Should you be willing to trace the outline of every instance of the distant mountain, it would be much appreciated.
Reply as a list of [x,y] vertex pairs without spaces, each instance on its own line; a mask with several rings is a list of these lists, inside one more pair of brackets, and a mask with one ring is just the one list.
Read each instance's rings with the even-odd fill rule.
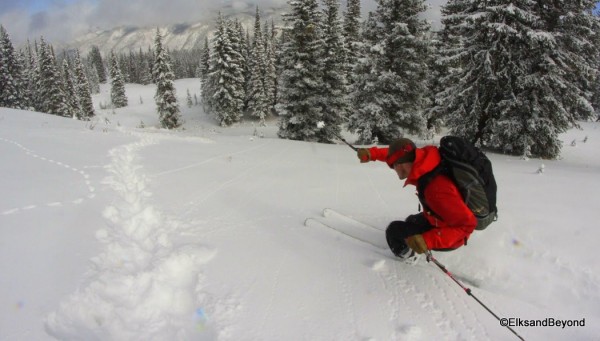
[[[153,46],[157,27],[122,26],[109,30],[100,30],[86,34],[64,47],[68,48],[78,48],[84,55],[88,53],[94,45],[98,46],[103,55],[108,55],[112,49],[117,53],[127,53],[132,50],[137,52],[140,48],[144,51]],[[194,23],[182,23],[159,27],[163,38],[163,44],[172,50],[183,49],[192,49],[202,47],[206,36],[210,37],[215,29],[217,14],[216,12],[213,18]],[[239,13],[223,14],[225,18],[233,19],[237,18],[252,36],[255,19],[255,10]],[[262,25],[266,20],[270,23],[272,18],[276,24],[282,21],[283,8],[273,8],[268,10],[261,10]]]
[[[126,53],[132,50],[137,52],[140,48],[145,52],[148,48],[153,46],[154,40],[156,33],[156,27],[150,28],[143,28],[132,26],[126,26],[113,29],[88,33],[69,44],[68,48],[77,48],[84,54],[91,49],[94,45],[98,46],[102,53],[106,55],[112,50],[118,53]],[[160,27],[164,45],[171,49],[192,49],[196,47],[202,46],[205,36],[215,29],[212,23],[201,23],[191,24],[178,24],[165,27]]]

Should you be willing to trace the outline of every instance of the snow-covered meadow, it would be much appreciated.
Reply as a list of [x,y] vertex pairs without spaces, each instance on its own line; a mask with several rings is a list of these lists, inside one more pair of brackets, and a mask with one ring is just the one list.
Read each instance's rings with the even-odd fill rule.
[[[384,163],[360,164],[353,151],[343,144],[329,145],[276,139],[277,125],[273,119],[265,127],[246,122],[231,128],[221,128],[197,106],[185,106],[186,89],[200,96],[198,79],[175,81],[185,122],[182,132],[157,129],[153,86],[127,85],[128,108],[99,110],[99,104],[108,102],[108,88],[94,98],[98,116],[93,122],[82,122],[38,113],[0,108],[0,340],[291,340],[511,340],[517,338],[436,267],[423,261],[413,266],[394,261],[390,254],[332,231],[302,225],[307,217],[320,217],[323,209],[330,207],[383,230],[391,220],[404,218],[418,209],[414,188],[406,188]],[[467,284],[500,318],[585,320],[585,327],[514,327],[527,340],[591,340],[600,337],[600,264],[594,251],[600,238],[598,211],[600,204],[600,123],[587,123],[565,134],[562,159],[550,161],[491,154],[498,185],[499,220],[483,232],[474,232],[467,246],[451,253],[436,253],[436,257]],[[418,141],[419,146],[433,141]]]

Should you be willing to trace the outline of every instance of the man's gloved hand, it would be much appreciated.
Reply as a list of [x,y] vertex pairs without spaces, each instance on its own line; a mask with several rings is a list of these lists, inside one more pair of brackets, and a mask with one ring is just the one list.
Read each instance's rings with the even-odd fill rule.
[[357,155],[360,160],[361,163],[365,163],[371,161],[371,156],[369,150],[365,148],[359,148],[357,151]]
[[417,235],[413,235],[406,238],[406,242],[409,247],[414,251],[419,254],[420,254],[424,253],[428,251],[428,247],[421,234],[415,234]]

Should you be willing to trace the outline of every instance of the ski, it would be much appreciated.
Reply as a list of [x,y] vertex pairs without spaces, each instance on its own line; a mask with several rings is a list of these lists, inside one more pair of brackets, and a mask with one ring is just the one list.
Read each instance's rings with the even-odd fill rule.
[[395,260],[414,266],[419,262],[421,255],[416,255],[406,259],[399,258],[390,254],[384,231],[373,226],[363,223],[336,211],[332,209],[327,208],[322,211],[325,222],[315,218],[307,218],[304,223],[304,226],[324,228],[333,230],[357,241],[367,244],[376,248],[380,251],[384,251],[386,256]]
[[308,227],[318,227],[327,228],[345,235],[359,241],[370,245],[382,250],[389,250],[387,243],[385,240],[385,235],[383,231],[378,232],[372,229],[367,230],[363,228],[358,228],[350,224],[340,223],[334,225],[330,222],[326,223],[320,220],[313,218],[306,218],[304,225]]
[[359,221],[349,216],[339,212],[331,208],[324,208],[322,214],[326,218],[332,218],[342,220],[346,223],[351,224],[357,227],[361,228],[372,229],[381,232],[386,232],[383,230],[368,224]]

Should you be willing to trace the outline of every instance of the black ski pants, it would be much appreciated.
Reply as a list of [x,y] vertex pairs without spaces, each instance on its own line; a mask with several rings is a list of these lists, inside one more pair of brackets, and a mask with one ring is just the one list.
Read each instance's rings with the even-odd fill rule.
[[422,213],[408,216],[405,221],[394,221],[389,224],[386,230],[386,238],[392,252],[397,255],[400,254],[408,247],[405,241],[406,238],[410,236],[423,233],[433,228],[428,222]]

